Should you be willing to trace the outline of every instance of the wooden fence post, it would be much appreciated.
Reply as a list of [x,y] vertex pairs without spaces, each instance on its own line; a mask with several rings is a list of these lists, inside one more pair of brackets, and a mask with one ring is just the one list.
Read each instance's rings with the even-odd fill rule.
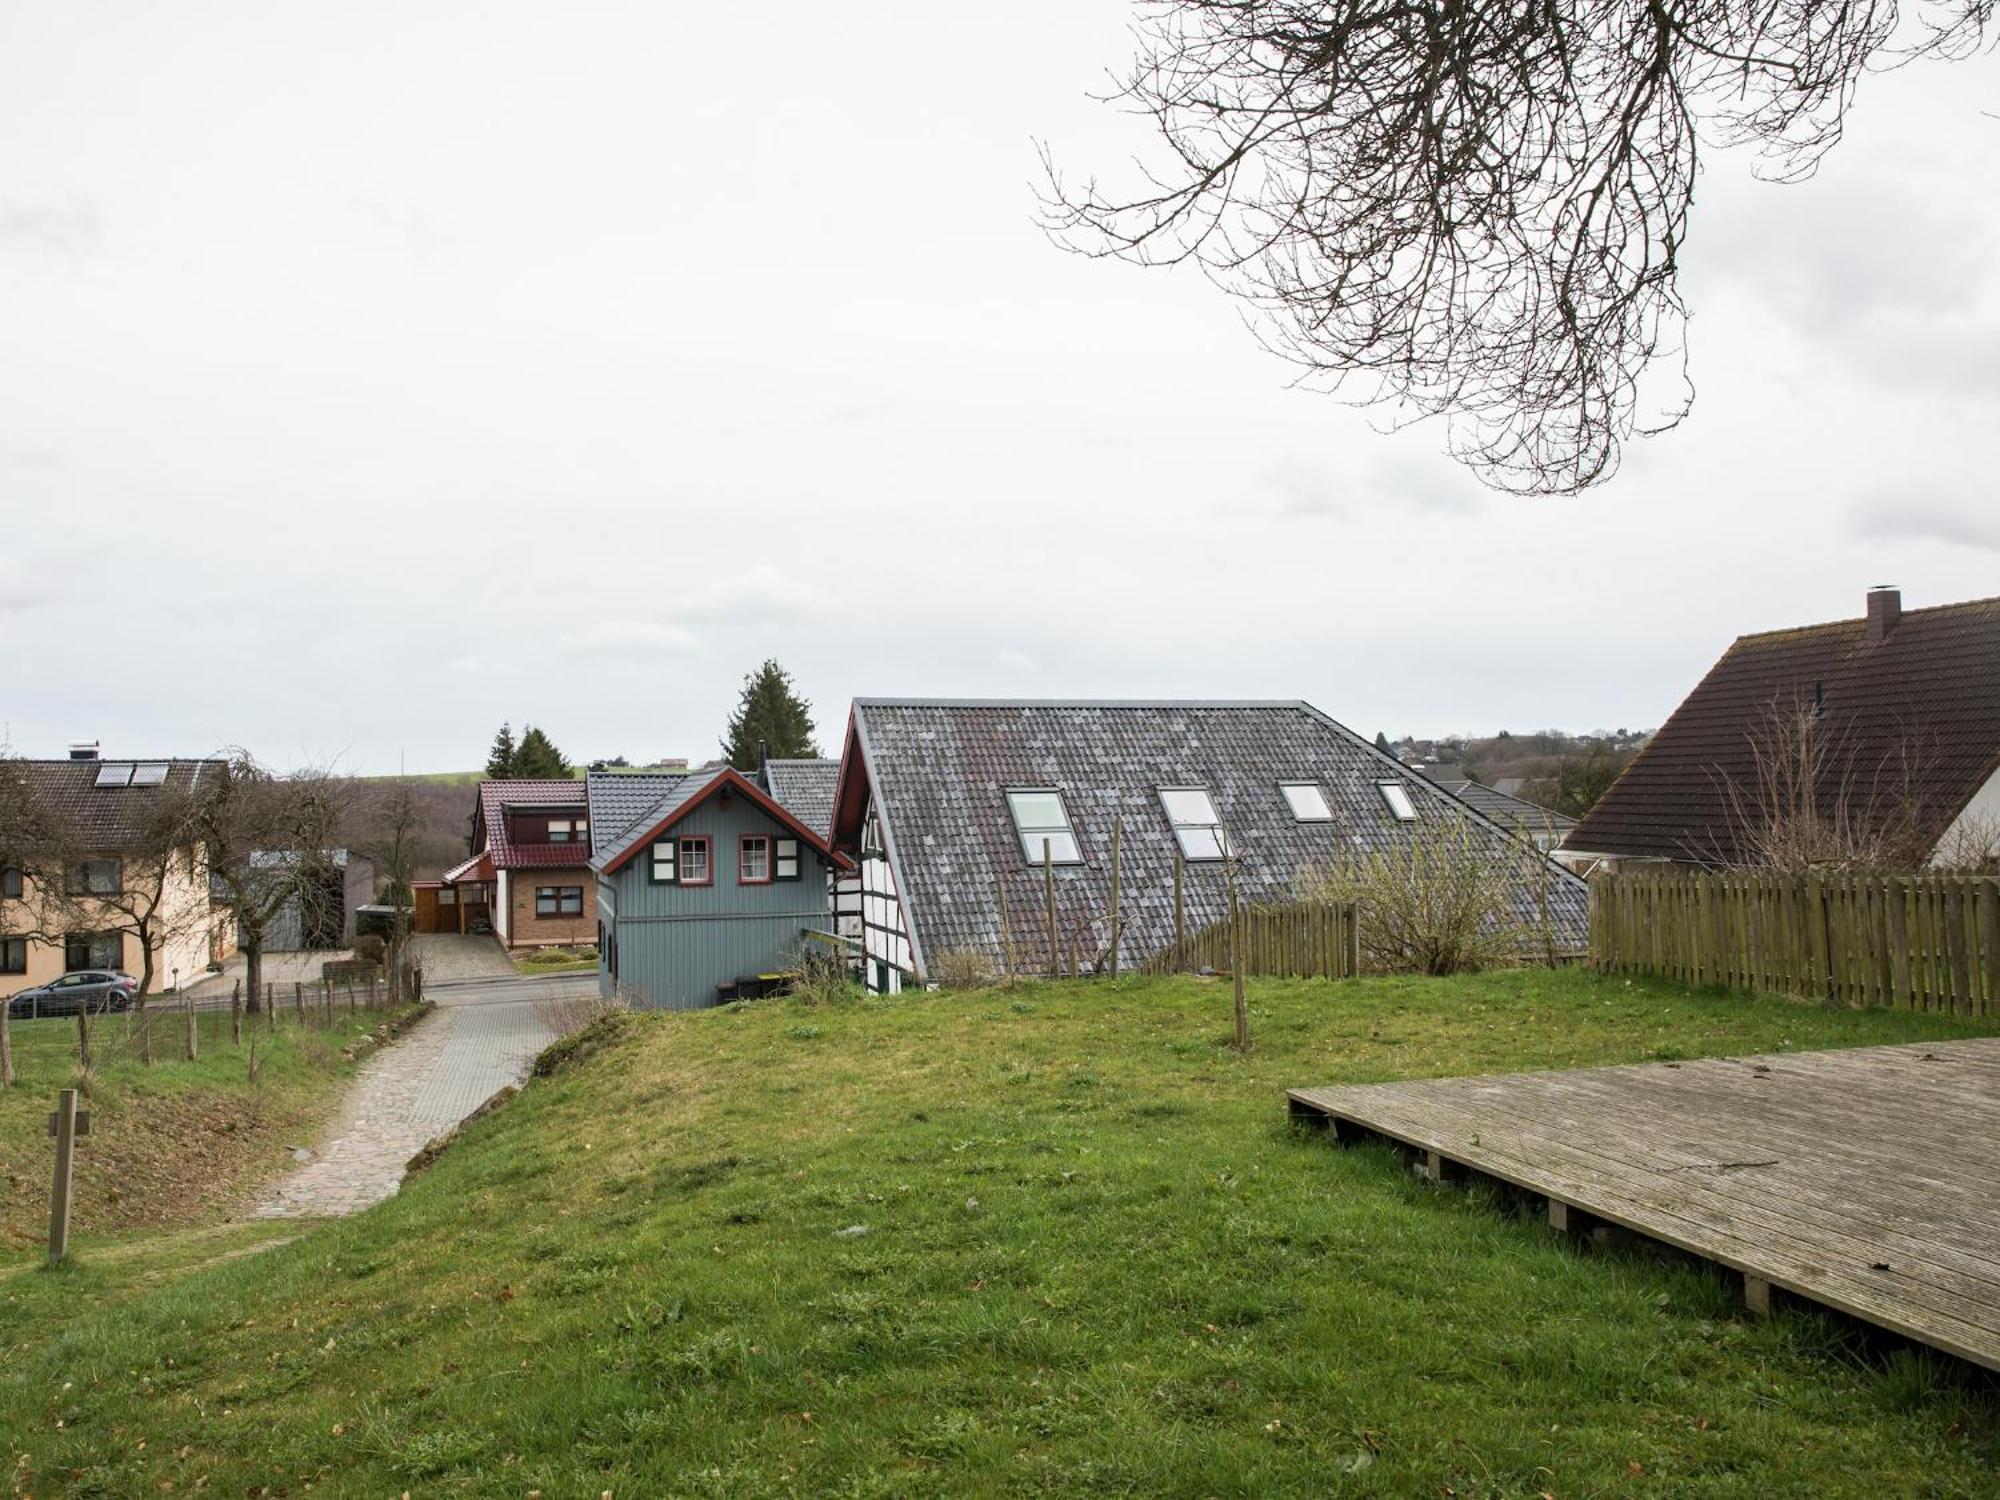
[[303,995],[303,986],[301,981],[294,980],[294,989],[295,1014],[298,1025],[302,1028],[306,1025],[306,1016]]
[[56,1142],[52,1184],[48,1263],[53,1268],[67,1256],[71,1213],[74,1146],[78,1131],[78,1089],[59,1090],[57,1108],[50,1122],[50,1131]]
[[187,1061],[197,1061],[199,1056],[198,1021],[191,991],[183,990],[182,997],[186,1033],[185,1044],[185,1056]]
[[1119,952],[1121,939],[1120,918],[1121,851],[1122,839],[1122,813],[1115,814],[1111,845],[1111,861],[1108,906],[1108,923],[1110,944],[1109,975],[1115,980],[1119,974]]
[[233,981],[231,997],[232,1044],[238,1046],[242,1044],[242,1022],[243,1018],[242,997],[242,980]]
[[1175,967],[1183,969],[1191,967],[1187,961],[1186,946],[1184,884],[1185,859],[1177,847],[1174,858],[1173,879],[1174,937]]
[[268,1031],[275,1032],[277,1024],[276,1019],[274,981],[266,981],[264,1006],[266,1014],[266,1025]]
[[1044,837],[1043,844],[1044,888],[1049,966],[1050,978],[1062,977],[1061,955],[1059,951],[1056,897],[1053,873],[1052,844],[1050,839]]
[[1225,856],[1225,867],[1229,923],[1231,940],[1232,998],[1235,1033],[1234,1042],[1237,1051],[1248,1051],[1250,1043],[1243,965],[1242,934],[1233,856]]

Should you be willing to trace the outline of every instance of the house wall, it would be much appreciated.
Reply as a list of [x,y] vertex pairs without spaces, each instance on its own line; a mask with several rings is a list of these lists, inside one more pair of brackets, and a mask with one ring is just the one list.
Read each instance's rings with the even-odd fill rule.
[[[176,969],[183,984],[204,975],[212,957],[225,956],[234,946],[225,940],[218,956],[212,946],[219,925],[226,925],[226,916],[214,909],[205,877],[197,879],[195,865],[184,856],[174,857],[161,888],[154,952],[154,990],[164,990],[173,983]],[[28,942],[26,974],[0,974],[0,997],[47,983],[66,972],[64,945],[60,942]],[[32,924],[32,907],[38,896],[32,878],[25,883],[23,900],[0,902],[0,935],[17,932]],[[144,953],[136,935],[128,931],[121,934],[121,970],[139,977],[144,967]],[[68,931],[83,933],[130,921],[116,914],[102,918],[102,926],[94,926],[87,905],[77,920],[65,924]]]
[[734,979],[794,965],[802,948],[802,930],[831,931],[828,872],[823,858],[802,842],[800,879],[747,886],[738,881],[738,840],[745,833],[792,836],[768,814],[738,796],[724,809],[716,798],[697,808],[672,830],[673,836],[707,835],[713,839],[714,883],[695,887],[652,883],[649,848],[599,886],[598,907],[606,932],[599,965],[601,993],[626,992],[638,1003],[665,1009],[695,1009],[715,1004],[717,986]]
[[1932,852],[1931,863],[1955,864],[1978,858],[1983,849],[1988,857],[2000,850],[2000,770],[1996,770],[1951,824]]
[[[506,929],[508,945],[520,947],[557,944],[574,945],[596,941],[596,875],[585,866],[572,867],[527,868],[509,872],[514,878],[508,882],[509,897]],[[581,914],[568,917],[537,917],[536,894],[539,887],[580,886],[583,894]]]

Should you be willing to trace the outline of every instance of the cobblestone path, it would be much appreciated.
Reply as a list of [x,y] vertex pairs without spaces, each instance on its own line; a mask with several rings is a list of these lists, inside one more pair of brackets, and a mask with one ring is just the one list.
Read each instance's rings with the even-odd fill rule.
[[[357,1212],[397,1192],[405,1164],[424,1144],[452,1128],[503,1086],[521,1083],[537,1053],[555,1038],[529,998],[483,998],[473,991],[441,1000],[437,1010],[404,1037],[363,1062],[336,1126],[302,1166],[275,1185],[252,1211],[257,1218],[332,1216]],[[497,996],[520,995],[518,986],[494,986]]]

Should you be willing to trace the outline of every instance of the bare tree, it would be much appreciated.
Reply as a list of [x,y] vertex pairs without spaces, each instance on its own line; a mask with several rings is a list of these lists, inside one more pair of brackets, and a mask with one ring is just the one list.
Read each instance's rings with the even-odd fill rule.
[[416,877],[426,826],[425,812],[414,782],[400,777],[378,789],[365,815],[366,830],[361,847],[374,862],[393,912],[385,955],[391,1003],[403,1001],[404,966],[413,902],[411,883]]
[[[1192,262],[1249,305],[1266,345],[1303,368],[1305,380],[1419,417],[1446,415],[1451,451],[1493,486],[1528,492],[1576,492],[1610,475],[1633,432],[1672,427],[1689,409],[1678,270],[1699,165],[1698,141],[1755,146],[1767,176],[1804,178],[1837,140],[1862,74],[1921,56],[1961,58],[1981,46],[1996,0],[1923,0],[1906,10],[1894,4],[1568,0],[1530,7],[1424,0],[1382,6],[1350,0],[1141,0],[1137,59],[1111,98],[1146,118],[1165,148],[1133,191],[1064,181],[1046,152],[1045,227],[1068,248],[1153,265]],[[1670,393],[1640,384],[1665,363]]]
[[1886,746],[1858,741],[1852,723],[1831,714],[1812,696],[1796,692],[1774,698],[1748,730],[1750,771],[1746,777],[1725,774],[1719,779],[1725,813],[1725,839],[1721,848],[1689,851],[1705,863],[1776,872],[1914,870],[1923,865],[1930,850],[1926,829],[1932,826],[1923,788],[1929,756],[1920,733],[1906,731]]
[[273,926],[290,905],[298,910],[302,921],[312,926],[318,906],[332,899],[340,881],[333,862],[349,807],[352,785],[314,768],[279,777],[260,765],[245,751],[235,750],[201,784],[194,818],[213,882],[234,917],[245,960],[246,1003],[253,1012],[261,1006],[263,957]]

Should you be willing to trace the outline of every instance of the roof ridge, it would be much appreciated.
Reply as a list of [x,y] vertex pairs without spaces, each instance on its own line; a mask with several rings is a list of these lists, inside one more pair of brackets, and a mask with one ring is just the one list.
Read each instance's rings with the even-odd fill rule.
[[[1869,616],[1857,615],[1831,620],[1743,633],[1734,638],[1739,642],[1801,636],[1817,633],[1865,627]],[[1925,616],[1953,612],[2000,608],[2000,595],[1982,598],[1902,609],[1897,618],[1897,628],[1915,616]]]
[[1190,708],[1237,709],[1310,708],[1305,699],[1250,699],[1145,699],[1078,698],[1074,699],[873,697],[856,696],[852,702],[858,707],[1001,708],[1090,708],[1135,709]]

